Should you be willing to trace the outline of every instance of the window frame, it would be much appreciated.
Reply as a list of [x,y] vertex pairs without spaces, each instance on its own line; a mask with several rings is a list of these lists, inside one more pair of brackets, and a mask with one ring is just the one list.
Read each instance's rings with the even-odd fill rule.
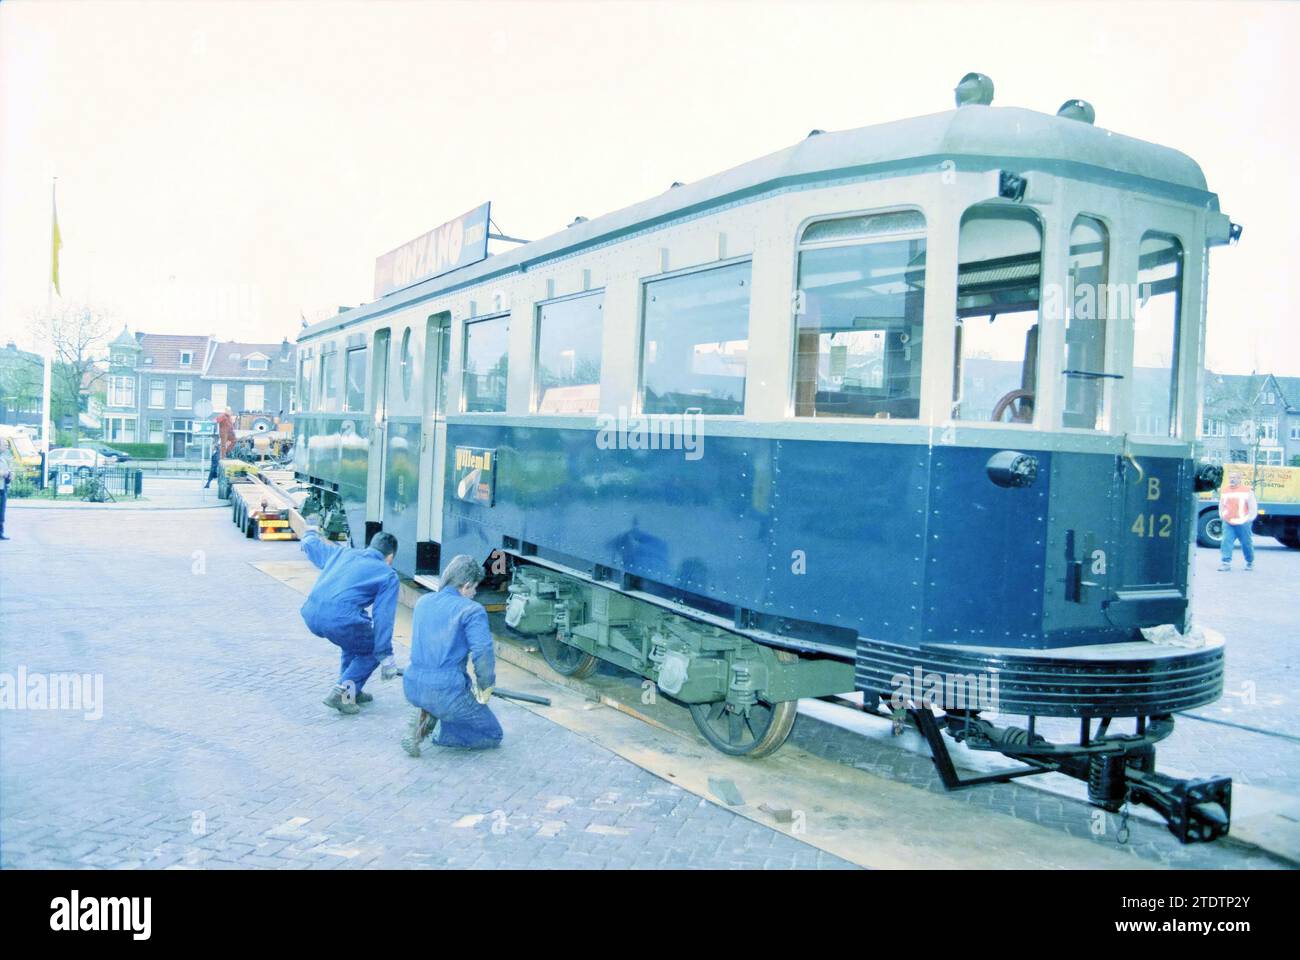
[[[746,318],[746,343],[752,343],[753,279],[753,253],[747,253],[740,256],[698,264],[649,276],[639,277],[636,360],[632,406],[633,415],[637,417],[647,416],[644,408],[645,378],[646,314],[648,286],[655,283],[732,267],[746,263],[750,265],[749,287],[750,291],[748,312]],[[688,413],[706,419],[737,421],[745,419],[750,397],[748,386],[749,366],[747,359],[745,379],[745,396],[740,414],[725,414],[692,412],[692,408],[672,414],[649,414],[660,416],[679,416]]]
[[[919,236],[926,244],[926,269],[927,281],[930,268],[930,233],[932,221],[923,205],[915,203],[904,203],[881,208],[820,213],[806,218],[795,227],[791,283],[792,298],[798,296],[800,289],[800,254],[805,248],[802,237],[814,225],[829,221],[913,213],[920,215],[925,225]],[[786,402],[785,418],[793,422],[817,422],[817,414],[801,415],[797,414],[799,314],[792,309],[788,356],[789,386]],[[918,425],[926,422],[926,372],[923,339],[918,414],[916,418],[881,418],[855,415],[822,417],[823,422],[886,425]],[[915,239],[913,232],[882,236],[878,241],[848,240],[815,243],[808,249],[827,249],[836,247],[868,245],[874,242]],[[925,302],[922,311],[924,329]]]
[[[457,414],[472,416],[499,416],[507,414],[509,401],[510,323],[513,313],[512,309],[473,317],[465,317],[460,320],[461,330],[459,382],[459,396],[457,402]],[[484,322],[506,319],[506,347],[505,354],[507,358],[506,391],[500,410],[481,410],[471,411],[467,410],[467,395],[465,380],[467,374],[466,363],[470,343],[469,326]]]
[[[554,417],[559,416],[596,416],[599,411],[600,399],[604,381],[604,363],[603,353],[604,347],[605,317],[604,311],[606,288],[602,287],[596,289],[579,291],[575,293],[551,298],[535,302],[533,306],[533,323],[530,374],[529,407],[530,415]],[[589,413],[568,414],[560,412],[541,412],[540,407],[542,397],[540,377],[540,351],[542,327],[542,309],[561,303],[597,296],[601,297],[601,370],[596,384],[597,390],[597,410]]]
[[[1039,386],[1044,382],[1043,328],[1048,319],[1045,315],[1045,292],[1048,279],[1048,245],[1052,236],[1051,223],[1046,211],[1033,204],[986,198],[967,204],[956,219],[954,277],[952,291],[953,319],[949,332],[954,347],[952,368],[947,375],[948,385],[943,406],[948,410],[943,422],[962,428],[1011,429],[1045,432],[1057,432],[1065,430],[1058,424],[1050,426],[1044,418],[1047,414],[1041,403]],[[964,367],[964,358],[956,345],[958,298],[960,289],[961,231],[966,215],[978,207],[1000,208],[1031,213],[1037,222],[1039,241],[1039,279],[1036,311],[1038,316],[1039,338],[1036,348],[1036,362],[1033,418],[1028,422],[983,419],[960,419],[954,412],[958,402],[952,395],[960,390],[960,380]],[[1070,230],[1065,230],[1066,247],[1062,255],[1062,262],[1068,261],[1068,239]],[[1099,431],[1073,427],[1073,432],[1097,435]],[[1055,405],[1063,408],[1063,389]],[[1060,320],[1063,335],[1064,316]]]
[[1188,432],[1181,413],[1184,381],[1182,340],[1184,332],[1182,313],[1186,305],[1188,245],[1177,230],[1145,227],[1140,224],[1133,251],[1136,270],[1133,281],[1140,299],[1142,285],[1141,248],[1149,237],[1176,243],[1179,251],[1176,274],[1177,283],[1174,289],[1172,355],[1169,370],[1169,407],[1162,415],[1168,420],[1165,433],[1143,433],[1136,430],[1136,409],[1135,402],[1137,394],[1136,307],[1130,323],[1129,350],[1126,368],[1129,376],[1128,421],[1120,432],[1145,442],[1184,442]]
[[[367,413],[370,392],[370,368],[369,343],[346,347],[343,352],[343,385],[341,401],[341,413]],[[360,406],[354,409],[350,403],[348,382],[352,356],[357,353],[363,354],[361,361],[361,369],[363,380]]]
[[[1120,338],[1118,326],[1124,319],[1111,317],[1108,298],[1100,298],[1098,306],[1104,326],[1103,370],[1100,420],[1104,426],[1092,428],[1064,426],[1068,391],[1068,379],[1064,375],[1066,355],[1062,355],[1062,378],[1064,382],[1058,397],[1056,417],[1059,431],[1076,435],[1112,436],[1120,434],[1116,417],[1119,388],[1127,389],[1132,382],[1131,357],[1131,338]],[[1085,209],[1076,209],[1065,230],[1066,246],[1063,257],[1067,273],[1070,259],[1070,236],[1081,219],[1088,219],[1101,226],[1104,234],[1105,277],[1102,282],[1108,290],[1120,284],[1115,278],[1117,265],[1116,254],[1122,242],[1117,234],[1113,217]],[[1062,348],[1066,347],[1066,332],[1073,304],[1067,295],[1064,305],[1060,332]],[[1128,341],[1129,357],[1127,361],[1116,352]],[[1040,286],[1040,299],[1044,293]]]

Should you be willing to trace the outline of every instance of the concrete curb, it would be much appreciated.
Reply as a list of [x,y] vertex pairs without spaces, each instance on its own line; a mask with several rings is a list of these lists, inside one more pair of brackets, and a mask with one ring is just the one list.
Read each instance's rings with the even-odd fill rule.
[[58,511],[79,510],[97,510],[108,512],[180,511],[214,509],[222,508],[229,509],[229,503],[219,503],[187,506],[120,506],[113,504],[94,504],[88,503],[63,506],[48,504],[19,504],[14,502],[10,502],[7,509],[30,510],[54,510]]

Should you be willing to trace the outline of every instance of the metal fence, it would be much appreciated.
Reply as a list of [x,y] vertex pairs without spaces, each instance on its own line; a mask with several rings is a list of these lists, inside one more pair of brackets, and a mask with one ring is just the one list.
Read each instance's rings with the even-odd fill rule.
[[82,468],[60,471],[59,475],[50,477],[47,485],[55,499],[76,499],[98,502],[126,499],[137,499],[142,495],[143,473],[139,468],[121,466],[114,467]]

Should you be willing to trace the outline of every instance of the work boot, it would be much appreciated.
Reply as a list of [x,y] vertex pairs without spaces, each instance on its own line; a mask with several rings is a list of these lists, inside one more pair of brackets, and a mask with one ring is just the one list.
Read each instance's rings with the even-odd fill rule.
[[322,701],[324,705],[337,710],[341,713],[349,715],[360,713],[360,707],[350,698],[345,695],[346,691],[341,686],[335,686],[327,697]]
[[403,676],[403,670],[397,666],[395,662],[385,662],[381,667],[381,679],[384,681],[389,681],[397,677]]
[[367,704],[373,702],[374,696],[363,691],[357,693],[355,697],[355,702],[358,704]]
[[401,746],[407,754],[417,759],[420,755],[420,744],[428,734],[429,722],[432,718],[426,711],[419,709],[413,714],[408,726],[408,734],[401,740]]

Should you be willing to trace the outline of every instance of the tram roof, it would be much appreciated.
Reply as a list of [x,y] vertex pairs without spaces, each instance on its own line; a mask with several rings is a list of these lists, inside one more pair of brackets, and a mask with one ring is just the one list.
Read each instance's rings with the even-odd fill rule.
[[839,132],[824,132],[781,150],[582,223],[460,269],[412,285],[310,325],[300,333],[299,340],[314,338],[441,294],[537,266],[621,238],[636,231],[703,214],[719,206],[753,200],[768,193],[835,180],[895,176],[926,169],[950,159],[961,169],[1010,169],[1018,173],[1039,170],[1079,179],[1122,184],[1217,210],[1217,198],[1207,192],[1205,177],[1196,161],[1176,150],[1108,131],[1080,121],[1021,108],[968,105],[954,110]]

